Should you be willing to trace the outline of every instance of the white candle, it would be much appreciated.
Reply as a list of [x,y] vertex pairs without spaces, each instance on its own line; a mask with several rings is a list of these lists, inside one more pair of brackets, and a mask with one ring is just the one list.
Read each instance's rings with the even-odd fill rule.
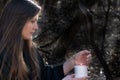
[[86,65],[76,65],[75,68],[75,78],[79,78],[86,77],[88,76],[87,67]]

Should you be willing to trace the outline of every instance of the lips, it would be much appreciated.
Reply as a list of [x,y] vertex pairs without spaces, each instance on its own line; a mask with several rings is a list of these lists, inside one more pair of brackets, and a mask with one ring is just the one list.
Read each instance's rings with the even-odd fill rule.
[[35,32],[30,32],[30,34],[33,34]]

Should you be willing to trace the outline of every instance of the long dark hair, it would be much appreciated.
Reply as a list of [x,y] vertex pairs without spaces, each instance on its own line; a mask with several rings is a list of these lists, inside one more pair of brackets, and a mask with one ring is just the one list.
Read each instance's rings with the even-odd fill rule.
[[[28,80],[30,76],[28,75],[31,74],[31,76],[32,80],[36,80],[40,77],[39,72],[40,67],[39,66],[36,51],[35,53],[34,47],[30,47],[30,41],[28,40],[25,41],[22,37],[21,33],[25,23],[26,23],[27,20],[32,18],[39,13],[40,9],[40,7],[35,3],[31,0],[13,0],[9,2],[8,2],[4,9],[0,18],[0,80]],[[26,52],[25,54],[29,55],[29,59],[30,66],[27,66],[27,64],[24,57],[24,49]]]

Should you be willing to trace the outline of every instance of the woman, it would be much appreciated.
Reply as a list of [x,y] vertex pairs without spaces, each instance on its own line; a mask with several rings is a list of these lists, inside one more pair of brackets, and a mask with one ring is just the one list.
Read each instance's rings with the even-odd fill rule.
[[[78,53],[65,62],[63,65],[61,65],[54,67],[49,66],[45,66],[41,57],[37,50],[33,45],[32,40],[32,35],[38,28],[37,22],[40,10],[40,7],[35,3],[31,0],[11,0],[5,7],[0,18],[0,80],[60,80],[73,68],[76,63],[79,64],[83,63],[86,64],[88,63],[88,59],[87,56],[89,55],[89,51],[82,51]],[[66,80],[78,80],[71,75],[69,75],[69,77],[67,76],[63,79]],[[79,79],[82,80],[84,79]],[[83,60],[80,60],[81,59]]]

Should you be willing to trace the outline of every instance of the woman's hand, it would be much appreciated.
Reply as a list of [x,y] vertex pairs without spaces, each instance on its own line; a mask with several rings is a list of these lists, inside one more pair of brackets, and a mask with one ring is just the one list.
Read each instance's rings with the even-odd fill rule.
[[88,65],[89,64],[91,60],[91,56],[90,51],[86,50],[82,50],[84,51],[81,51],[77,53],[74,55],[73,56],[74,64],[77,65]]
[[87,77],[81,78],[75,78],[75,75],[73,74],[69,75],[68,75],[61,80],[87,80],[88,78]]
[[81,51],[77,53],[74,55],[63,64],[63,70],[65,75],[71,70],[73,69],[75,65],[88,65],[89,64],[91,60],[91,56],[90,51],[86,50],[82,50],[84,51]]

